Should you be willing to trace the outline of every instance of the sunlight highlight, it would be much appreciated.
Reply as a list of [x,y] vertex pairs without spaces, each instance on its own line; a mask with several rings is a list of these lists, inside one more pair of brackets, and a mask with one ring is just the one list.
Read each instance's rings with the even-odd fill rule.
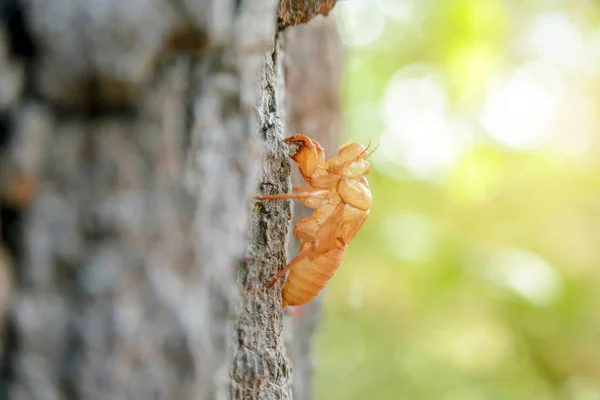
[[552,128],[549,132],[550,139],[548,145],[549,149],[560,156],[573,157],[580,157],[586,153],[598,139],[598,133],[600,130],[600,120],[594,100],[585,92],[585,88],[567,88],[560,100],[560,106],[558,111],[554,118],[554,122]]
[[561,280],[555,269],[544,260],[535,254],[522,250],[509,250],[499,254],[492,260],[490,274],[493,281],[498,282],[511,289],[532,303],[539,306],[547,306],[554,302],[561,293]]
[[579,70],[590,64],[589,51],[584,33],[581,27],[581,21],[576,25],[566,13],[562,12],[551,12],[540,16],[533,22],[530,30],[527,36],[526,42],[532,51],[540,58],[552,63],[554,65],[569,70]]
[[549,137],[548,132],[554,116],[558,109],[558,101],[562,93],[562,79],[550,65],[543,63],[530,63],[519,68],[507,79],[492,86],[484,105],[480,121],[491,137],[502,144],[519,150],[534,149],[543,146]]
[[383,106],[384,121],[387,127],[381,138],[381,151],[388,160],[404,166],[415,176],[421,178],[431,178],[442,174],[457,161],[465,148],[467,136],[450,113],[447,94],[444,88],[426,66],[412,65],[398,71],[391,79],[386,89]]
[[414,0],[377,0],[376,3],[377,7],[381,10],[382,14],[396,21],[407,23],[415,23],[415,17],[418,11],[422,11],[422,6]]
[[373,6],[369,1],[363,0],[355,0],[351,1],[339,2],[334,9],[342,39],[347,46],[360,47],[366,46],[374,42],[381,34],[385,26],[385,18],[378,8]]

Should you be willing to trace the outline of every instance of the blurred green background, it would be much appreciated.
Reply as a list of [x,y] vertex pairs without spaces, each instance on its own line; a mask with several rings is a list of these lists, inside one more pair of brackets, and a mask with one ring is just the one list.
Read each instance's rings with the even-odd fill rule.
[[369,178],[374,198],[371,214],[325,293],[325,310],[316,342],[316,389],[318,399],[402,399],[469,400],[483,399],[540,400],[549,399],[600,400],[600,96],[600,2],[579,0],[513,1],[489,0],[344,0],[334,10],[347,50],[343,91],[345,140],[380,143]]

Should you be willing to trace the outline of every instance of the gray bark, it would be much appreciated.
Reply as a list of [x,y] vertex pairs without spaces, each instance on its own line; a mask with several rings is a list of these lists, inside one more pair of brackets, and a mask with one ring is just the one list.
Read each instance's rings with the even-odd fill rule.
[[[246,258],[240,267],[241,301],[234,323],[234,358],[232,364],[231,380],[232,399],[276,399],[291,398],[289,383],[291,375],[290,366],[285,354],[281,332],[283,328],[280,297],[281,283],[269,289],[265,285],[275,273],[286,265],[286,242],[288,230],[288,222],[291,218],[289,203],[276,201],[263,202],[253,201]],[[260,181],[260,191],[267,194],[288,192],[290,184],[289,179],[290,167],[287,157],[287,150],[281,141],[283,128],[279,113],[278,82],[280,74],[279,51],[274,49],[271,57],[266,59],[263,87],[259,107],[263,135],[267,141],[274,144],[268,147],[263,162],[263,174]]]
[[278,13],[276,0],[144,0],[136,1],[6,0],[0,3],[0,256],[0,324],[3,342],[0,397],[18,399],[160,399],[289,398],[291,369],[283,344],[280,284],[267,290],[264,283],[285,264],[290,203],[250,201],[255,192],[276,193],[288,191],[290,167],[282,140],[285,128],[282,119],[285,89],[282,64],[285,55],[275,33]]

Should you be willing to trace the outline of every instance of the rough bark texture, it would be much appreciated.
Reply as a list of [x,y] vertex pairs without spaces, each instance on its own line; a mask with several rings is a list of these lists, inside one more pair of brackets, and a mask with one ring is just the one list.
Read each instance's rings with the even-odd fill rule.
[[217,399],[290,398],[290,366],[283,347],[280,284],[267,291],[264,283],[286,263],[285,249],[290,211],[288,202],[261,203],[249,200],[255,192],[276,193],[288,191],[290,166],[282,139],[285,130],[281,118],[285,88],[281,63],[285,56],[276,38],[277,0],[142,0],[136,1],[6,0],[0,3],[0,246],[0,328],[4,343],[0,376],[0,398],[27,399]]
[[[231,377],[232,399],[278,399],[291,398],[290,386],[290,367],[285,355],[282,334],[283,326],[281,308],[281,283],[270,289],[266,288],[267,283],[275,273],[286,265],[286,242],[290,217],[290,207],[288,202],[262,202],[254,201],[252,211],[246,260],[240,265],[241,300],[235,323],[234,354]],[[259,104],[262,131],[267,142],[275,143],[274,147],[267,148],[263,165],[263,174],[260,181],[260,192],[268,194],[288,192],[290,184],[289,179],[290,167],[285,146],[281,141],[283,128],[278,109],[282,101],[278,97],[281,68],[278,61],[281,51],[275,49],[271,57],[266,60],[262,94]]]
[[287,27],[307,22],[319,14],[327,16],[334,6],[337,0],[281,0],[279,4],[277,25],[279,30],[283,30]]
[[[335,22],[329,18],[318,17],[307,23],[285,31],[285,43],[286,55],[284,64],[286,80],[286,126],[289,134],[301,133],[318,140],[323,146],[328,156],[336,153],[340,135],[340,86],[342,66],[342,43]],[[312,345],[322,306],[322,293],[312,302],[293,311],[285,325],[287,344],[294,372],[293,387],[294,400],[308,400],[314,398],[312,391],[313,363]],[[293,205],[293,223],[311,214],[312,210],[296,202]],[[292,239],[288,248],[290,259],[299,252],[299,241]],[[292,182],[297,185],[306,185],[295,167],[292,176]]]

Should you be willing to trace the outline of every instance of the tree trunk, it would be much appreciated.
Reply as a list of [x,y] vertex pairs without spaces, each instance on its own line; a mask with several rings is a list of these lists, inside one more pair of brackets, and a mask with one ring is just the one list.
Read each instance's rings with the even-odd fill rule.
[[[0,284],[1,333],[3,341],[0,398],[21,399],[271,399],[290,398],[291,367],[284,348],[282,334],[281,283],[268,290],[265,284],[285,263],[291,203],[251,201],[255,192],[278,193],[289,190],[291,169],[282,139],[287,133],[283,119],[285,103],[295,110],[292,99],[300,88],[290,82],[286,90],[284,69],[290,71],[302,62],[305,69],[326,69],[319,79],[333,78],[329,83],[311,80],[312,92],[325,92],[329,99],[336,99],[339,56],[320,43],[301,60],[293,52],[323,40],[314,33],[304,34],[284,28],[307,21],[318,13],[326,14],[336,1],[215,0],[141,0],[137,1],[5,0],[0,3]],[[331,100],[331,112],[302,111],[296,119],[315,126],[303,132],[334,131],[338,100]],[[304,338],[293,343],[305,343],[314,329],[313,321]],[[304,125],[291,117],[290,123],[296,130]]]

